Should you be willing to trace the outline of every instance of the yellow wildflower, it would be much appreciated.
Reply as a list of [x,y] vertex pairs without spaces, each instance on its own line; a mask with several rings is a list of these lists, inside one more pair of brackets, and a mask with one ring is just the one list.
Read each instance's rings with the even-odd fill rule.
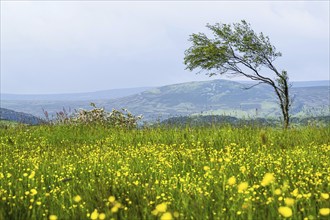
[[299,195],[299,191],[300,190],[296,189],[292,191],[291,194],[296,197]]
[[106,217],[107,216],[103,213],[100,213],[98,217],[100,220],[104,220]]
[[275,195],[281,195],[282,192],[281,189],[276,189],[274,192]]
[[81,201],[81,197],[78,195],[73,198],[76,203],[77,201],[77,203]]
[[30,191],[32,196],[36,195],[37,194],[37,190],[35,189],[31,189]]
[[245,166],[241,166],[243,167],[240,167],[240,170],[244,175],[246,171],[247,170]]
[[57,220],[58,219],[56,215],[50,215],[49,218],[49,220]]
[[248,183],[247,182],[243,182],[239,184],[238,187],[238,191],[239,193],[243,193],[248,187]]
[[323,198],[325,200],[329,199],[329,194],[327,193],[321,193],[321,198]]
[[111,208],[111,212],[114,213],[118,212],[119,208],[118,206],[115,206]]
[[166,212],[167,208],[167,204],[166,203],[162,203],[156,206],[156,210],[159,212]]
[[291,217],[293,213],[292,214],[292,209],[288,207],[284,206],[282,206],[278,208],[278,212],[284,217],[286,218]]
[[320,215],[324,216],[328,216],[330,213],[330,208],[321,208],[319,211]]
[[157,216],[158,214],[159,213],[157,209],[155,209],[151,212],[153,216],[154,215]]
[[266,173],[264,176],[264,177],[261,183],[262,186],[266,186],[274,182],[275,179],[273,174],[271,173]]
[[229,178],[228,181],[228,185],[232,185],[236,184],[236,178],[233,176]]
[[170,212],[166,212],[161,216],[160,220],[172,220],[173,218],[171,213]]
[[114,196],[110,196],[108,199],[109,202],[112,203],[115,201],[115,197]]
[[98,218],[99,214],[96,208],[91,214],[90,219],[95,220]]
[[35,176],[35,171],[32,171],[28,178],[31,179],[33,179]]
[[209,166],[205,166],[203,167],[204,171],[209,171],[210,169],[210,167]]
[[285,198],[284,201],[287,206],[293,206],[295,201],[293,198]]

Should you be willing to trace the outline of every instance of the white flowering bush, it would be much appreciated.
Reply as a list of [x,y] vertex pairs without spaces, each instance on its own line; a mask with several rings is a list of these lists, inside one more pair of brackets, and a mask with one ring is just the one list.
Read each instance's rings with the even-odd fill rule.
[[94,108],[90,110],[81,109],[77,110],[71,117],[67,114],[61,112],[56,114],[56,118],[54,123],[59,124],[100,124],[113,127],[126,128],[133,128],[137,127],[138,121],[142,119],[143,115],[136,116],[134,115],[126,109],[118,110],[114,109],[110,112],[108,112],[103,108],[95,107],[97,106],[93,103],[90,105]]

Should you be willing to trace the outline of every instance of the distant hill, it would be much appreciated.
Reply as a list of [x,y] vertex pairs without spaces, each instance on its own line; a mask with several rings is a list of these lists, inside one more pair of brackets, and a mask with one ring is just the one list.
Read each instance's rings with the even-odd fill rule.
[[[290,83],[293,88],[304,87],[312,87],[325,86],[329,87],[330,85],[330,80],[320,80],[318,81],[296,81],[290,82]],[[255,82],[251,81],[238,81],[239,83],[246,84],[252,84]]]
[[44,121],[39,118],[34,116],[33,115],[15,111],[3,108],[0,108],[0,120],[13,121],[20,123],[34,125],[39,124],[43,122]]
[[[158,116],[164,118],[194,114],[211,115],[224,115],[238,117],[279,117],[281,114],[274,92],[270,86],[259,86],[246,90],[246,85],[237,82],[224,80],[214,80],[212,81],[194,82],[178,84],[160,87],[131,96],[112,101],[104,102],[102,106],[119,108],[124,107],[138,114],[142,114],[149,118],[157,118]],[[329,87],[325,86],[318,86],[316,87],[296,87],[291,90],[294,100],[291,113],[297,116],[309,114],[329,114]]]
[[324,80],[320,81],[296,81],[292,82],[292,86],[295,88],[296,87],[310,87],[325,86],[329,87],[330,85],[330,81],[328,80]]
[[9,94],[5,93],[1,94],[1,99],[4,100],[26,100],[41,101],[39,100],[48,101],[86,101],[95,100],[112,99],[119,98],[135,94],[151,89],[151,87],[140,87],[138,88],[132,88],[114,89],[94,92],[80,93],[57,94],[33,94],[27,95],[13,94]]
[[[165,86],[155,88],[135,94],[115,99],[108,99],[92,100],[97,106],[104,107],[109,111],[113,108],[119,109],[126,108],[134,114],[142,114],[146,120],[161,120],[176,116],[197,115],[223,115],[241,118],[256,117],[279,118],[281,114],[274,92],[270,86],[262,85],[246,90],[247,84],[225,80],[213,80],[211,81],[191,82]],[[294,100],[291,113],[295,116],[304,116],[329,115],[329,86],[311,86],[309,87],[293,87],[291,91]],[[48,100],[44,101],[40,100],[31,101],[23,100],[1,100],[1,106],[18,111],[25,112],[39,116],[43,116],[42,108],[46,110],[51,114],[60,111],[64,108],[68,111],[80,108],[90,109],[89,101],[64,101]]]
[[[1,100],[17,100],[50,101],[92,101],[101,100],[116,99],[125,97],[146,91],[156,88],[154,87],[139,87],[135,88],[130,88],[114,89],[92,92],[78,93],[56,94],[31,94],[25,95],[19,94],[15,94],[1,93]],[[330,80],[322,80],[320,81],[297,81],[291,82],[293,88],[302,87],[307,87],[330,86]],[[247,81],[238,81],[235,83],[246,84],[252,84],[255,82]],[[208,82],[213,82],[211,81],[205,81]]]

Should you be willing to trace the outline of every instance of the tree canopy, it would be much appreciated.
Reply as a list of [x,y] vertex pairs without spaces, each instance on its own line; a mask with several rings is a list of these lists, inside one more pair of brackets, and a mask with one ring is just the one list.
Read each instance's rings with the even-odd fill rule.
[[277,58],[282,56],[270,42],[269,37],[264,35],[262,32],[258,34],[250,27],[252,26],[243,19],[240,23],[228,24],[224,24],[218,23],[214,25],[209,24],[206,26],[212,33],[214,37],[210,39],[205,33],[191,34],[189,40],[193,45],[185,51],[185,56],[184,61],[186,68],[190,70],[199,69],[198,73],[203,72],[207,75],[211,76],[224,74],[232,76],[243,76],[259,82],[255,86],[264,83],[273,87],[278,98],[284,120],[284,125],[287,129],[289,125],[289,110],[291,103],[289,96],[288,74],[285,70],[280,71],[274,66],[274,62]]

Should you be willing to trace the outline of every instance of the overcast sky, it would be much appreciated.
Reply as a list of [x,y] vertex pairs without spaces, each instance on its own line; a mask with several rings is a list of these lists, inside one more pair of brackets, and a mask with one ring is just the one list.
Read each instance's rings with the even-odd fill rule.
[[287,70],[292,81],[316,80],[329,80],[329,1],[202,1],[126,1],[69,1],[1,1],[1,93],[27,94],[85,92],[121,88],[165,85],[184,82],[211,79],[205,76],[196,74],[185,69],[183,62],[184,52],[190,45],[188,39],[190,34],[207,31],[205,24],[238,22],[243,19],[247,20],[256,32],[261,32],[270,37],[271,42],[284,55],[276,61],[277,68]]

